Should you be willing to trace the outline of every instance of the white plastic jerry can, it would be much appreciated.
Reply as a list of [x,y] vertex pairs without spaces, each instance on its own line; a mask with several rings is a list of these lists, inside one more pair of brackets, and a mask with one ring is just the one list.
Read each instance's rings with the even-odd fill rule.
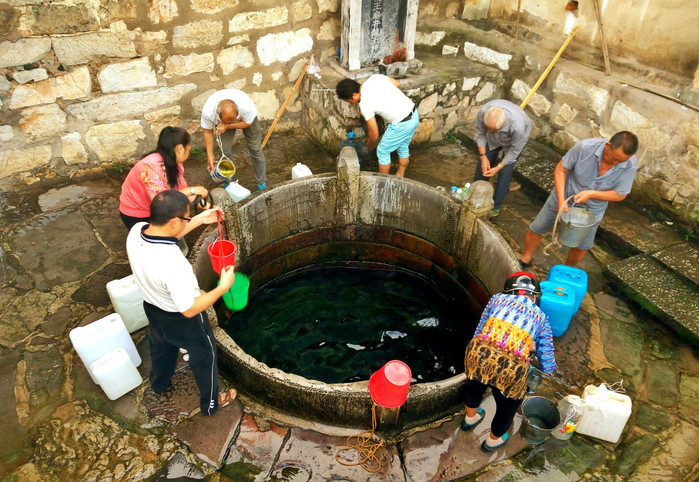
[[586,403],[585,408],[576,429],[578,433],[614,443],[618,442],[627,421],[632,411],[632,402],[628,396],[608,390],[604,383],[598,386],[590,385],[585,387],[582,398]]
[[82,327],[75,328],[70,331],[69,336],[75,349],[94,382],[99,384],[91,369],[91,364],[103,356],[117,348],[123,348],[135,366],[139,366],[142,360],[119,314],[113,313],[108,316]]
[[236,181],[235,181],[228,184],[225,188],[226,191],[235,202],[239,202],[247,197],[251,194],[251,191],[246,188],[242,186]]
[[95,380],[101,387],[110,400],[115,400],[138,386],[142,383],[142,378],[126,350],[120,347],[113,350],[101,357],[91,364],[90,371],[94,376]]
[[297,163],[292,169],[292,179],[296,179],[302,177],[312,176],[313,175],[310,169],[306,165],[301,163]]
[[120,315],[129,333],[132,333],[148,325],[148,321],[143,306],[143,298],[139,290],[134,276],[130,275],[122,279],[110,281],[106,286],[110,298],[115,311]]

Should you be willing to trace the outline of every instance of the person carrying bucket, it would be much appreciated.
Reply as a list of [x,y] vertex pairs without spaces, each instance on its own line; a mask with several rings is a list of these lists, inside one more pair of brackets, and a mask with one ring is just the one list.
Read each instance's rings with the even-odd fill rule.
[[214,223],[224,213],[217,207],[206,210],[190,219],[190,209],[188,199],[184,194],[174,190],[167,190],[155,195],[150,207],[150,223],[139,222],[130,230],[126,243],[127,256],[138,287],[144,299],[144,309],[149,322],[149,344],[152,367],[150,377],[151,388],[160,395],[168,390],[177,365],[180,347],[189,353],[189,365],[200,392],[199,408],[204,416],[211,415],[234,400],[237,394],[235,388],[219,393],[216,343],[206,311],[215,302],[234,284],[235,274],[232,266],[227,266],[221,270],[220,285],[208,292],[200,291],[197,279],[189,262],[177,247],[177,239],[191,223],[196,226]]
[[551,329],[548,318],[536,304],[541,292],[539,281],[532,273],[518,272],[508,276],[502,293],[495,294],[489,301],[465,353],[465,373],[467,380],[465,390],[465,417],[460,426],[462,431],[470,431],[485,419],[485,411],[480,406],[485,390],[490,386],[496,405],[496,411],[492,420],[490,435],[480,444],[483,451],[490,452],[507,443],[509,436],[508,430],[527,390],[527,381],[530,363],[528,354],[535,349],[543,372],[552,373],[556,367]]
[[631,191],[638,163],[635,154],[638,148],[638,137],[631,132],[622,131],[615,134],[609,140],[602,138],[593,138],[580,141],[569,150],[555,168],[554,177],[555,186],[545,204],[529,227],[525,239],[525,248],[520,260],[521,267],[526,268],[531,264],[535,250],[541,242],[542,235],[554,226],[561,205],[564,213],[569,213],[569,207],[566,201],[570,196],[575,204],[585,206],[594,216],[596,221],[578,245],[569,249],[565,264],[569,266],[577,265],[593,245],[595,234],[610,201],[615,202],[622,201]]
[[237,129],[242,129],[252,161],[255,180],[259,191],[266,189],[266,162],[262,147],[262,134],[255,105],[247,94],[237,89],[222,89],[209,96],[202,109],[201,122],[207,155],[207,167],[212,176],[216,168],[216,159],[214,153],[214,137],[220,139],[219,146],[224,157],[233,160],[232,143]]

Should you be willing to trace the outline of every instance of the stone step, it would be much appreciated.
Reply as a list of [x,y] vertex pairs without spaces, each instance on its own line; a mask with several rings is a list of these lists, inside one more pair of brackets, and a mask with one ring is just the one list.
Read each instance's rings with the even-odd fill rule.
[[686,242],[681,244],[668,247],[661,250],[653,254],[653,258],[668,268],[687,279],[690,282],[699,287],[699,249],[695,246]]
[[668,267],[656,260],[653,256],[641,254],[614,263],[608,266],[605,271],[619,290],[653,315],[671,327],[684,339],[695,346],[699,346],[699,299],[697,285]]

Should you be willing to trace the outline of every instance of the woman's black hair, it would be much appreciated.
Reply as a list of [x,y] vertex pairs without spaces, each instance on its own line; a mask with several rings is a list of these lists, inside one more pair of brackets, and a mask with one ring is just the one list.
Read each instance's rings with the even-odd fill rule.
[[176,160],[175,147],[180,144],[185,148],[191,144],[191,136],[184,128],[167,126],[160,133],[156,150],[150,153],[159,153],[163,159],[168,185],[172,189],[176,189],[178,184],[179,171]]

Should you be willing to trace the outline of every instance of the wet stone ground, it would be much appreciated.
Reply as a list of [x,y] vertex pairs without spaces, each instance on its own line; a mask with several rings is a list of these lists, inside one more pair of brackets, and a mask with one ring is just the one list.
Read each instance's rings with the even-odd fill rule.
[[[622,296],[604,268],[626,256],[619,243],[660,248],[677,243],[677,233],[663,228],[644,235],[651,221],[637,214],[610,215],[609,233],[580,265],[589,275],[588,295],[566,334],[555,340],[559,371],[544,380],[538,393],[554,400],[568,393],[581,394],[585,385],[621,382],[633,401],[633,412],[617,445],[577,434],[568,442],[551,439],[535,447],[520,437],[521,417],[515,419],[509,444],[489,455],[477,449],[486,435],[495,406],[491,397],[483,403],[489,418],[471,434],[459,431],[462,413],[379,450],[381,469],[375,474],[338,462],[335,456],[355,431],[298,422],[279,425],[257,412],[242,398],[208,419],[194,412],[198,393],[184,361],[165,397],[154,394],[147,383],[113,402],[93,383],[67,338],[70,329],[96,320],[112,312],[105,284],[130,273],[123,245],[127,233],[118,216],[118,193],[125,173],[110,172],[101,177],[64,184],[42,183],[5,191],[0,198],[0,416],[4,432],[0,440],[0,478],[10,481],[71,481],[152,480],[267,481],[376,480],[416,482],[450,480],[636,480],[669,481],[698,479],[699,362],[693,347],[664,324]],[[550,156],[528,147],[522,167],[521,189],[510,192],[500,216],[492,221],[518,253],[527,227],[540,208],[545,190],[528,180],[550,181]],[[472,180],[475,156],[458,142],[413,149],[407,176],[433,186],[461,185]],[[302,161],[315,173],[334,171],[334,158],[321,151],[302,134],[274,135],[266,148],[270,187],[289,179],[291,167]],[[534,270],[544,278],[550,266],[561,263],[566,253],[552,248],[548,256],[537,252]],[[186,164],[188,183],[209,185],[203,159],[194,157]],[[138,372],[146,379],[149,372],[148,342],[146,329],[132,334],[143,360]],[[248,153],[236,161],[241,185],[254,186]],[[695,276],[691,263],[683,269],[685,278]],[[369,162],[363,169],[377,170]],[[343,462],[353,462],[346,453]]]

